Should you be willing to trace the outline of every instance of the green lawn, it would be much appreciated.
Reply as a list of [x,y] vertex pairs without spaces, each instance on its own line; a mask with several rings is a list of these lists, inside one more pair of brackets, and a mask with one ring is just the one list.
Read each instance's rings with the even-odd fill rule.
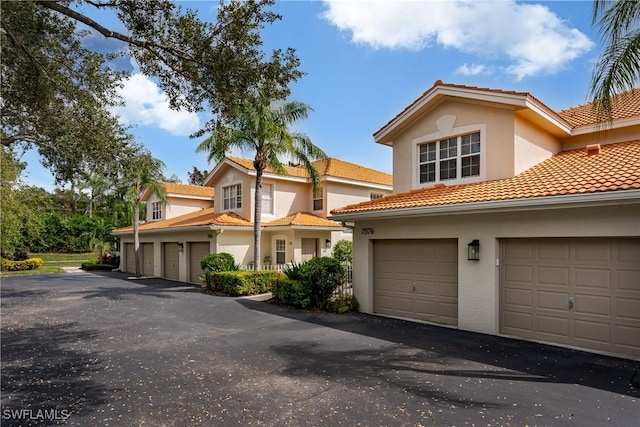
[[96,256],[92,253],[74,253],[70,254],[58,253],[29,253],[29,258],[40,258],[44,261],[44,265],[40,268],[36,270],[31,270],[11,272],[1,272],[2,276],[19,275],[30,275],[39,274],[60,273],[65,271],[61,267],[80,267],[83,262],[95,262]]

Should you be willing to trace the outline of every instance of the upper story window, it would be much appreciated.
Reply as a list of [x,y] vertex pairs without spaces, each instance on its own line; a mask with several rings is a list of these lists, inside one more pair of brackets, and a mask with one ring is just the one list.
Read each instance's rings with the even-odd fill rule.
[[242,206],[242,190],[240,184],[235,184],[227,187],[223,187],[223,210],[231,210],[240,209]]
[[262,205],[262,214],[272,215],[274,214],[273,193],[273,184],[262,184],[262,191],[261,195]]
[[162,218],[162,206],[161,202],[153,202],[151,206],[152,218],[152,220],[161,220]]
[[419,183],[423,184],[432,182],[471,177],[480,176],[480,132],[475,132],[467,134],[440,140],[419,145]]
[[384,197],[384,194],[380,193],[370,193],[370,200],[374,200],[379,199]]
[[313,195],[313,210],[317,211],[318,210],[323,210],[323,189],[320,185],[314,190]]

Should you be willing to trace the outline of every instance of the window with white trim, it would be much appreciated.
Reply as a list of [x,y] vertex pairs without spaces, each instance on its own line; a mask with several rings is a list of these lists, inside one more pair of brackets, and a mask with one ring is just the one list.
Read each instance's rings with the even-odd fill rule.
[[223,187],[223,210],[231,210],[240,209],[242,206],[242,190],[240,184],[235,184],[227,187]]
[[161,220],[162,218],[162,203],[160,202],[153,202],[151,208],[152,206],[152,220]]
[[320,185],[314,190],[313,195],[313,210],[315,211],[322,210],[323,208],[323,189]]
[[374,200],[379,199],[384,197],[384,194],[380,193],[370,193],[370,200]]
[[286,240],[282,239],[276,239],[275,243],[276,249],[275,247],[276,253],[276,264],[285,264],[286,262]]
[[262,214],[272,215],[274,214],[273,209],[273,184],[262,184],[262,191],[261,195],[262,205]]
[[425,143],[418,146],[419,154],[419,183],[423,184],[428,183],[469,177],[480,176],[480,131],[444,139],[438,141]]

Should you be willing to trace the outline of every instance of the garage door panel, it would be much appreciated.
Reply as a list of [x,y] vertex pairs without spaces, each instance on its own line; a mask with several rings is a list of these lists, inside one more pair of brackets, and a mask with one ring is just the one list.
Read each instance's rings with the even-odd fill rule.
[[163,244],[163,277],[174,280],[179,280],[179,257],[178,242],[168,242]]
[[374,312],[378,313],[451,325],[457,325],[457,240],[439,240],[379,240],[374,242]]
[[189,282],[199,284],[200,282],[199,276],[204,273],[200,265],[202,259],[206,257],[210,252],[210,244],[207,240],[207,242],[191,242],[188,244],[189,256]]
[[[640,358],[640,238],[546,238],[542,239],[501,239],[500,296],[500,332],[525,338],[556,343]],[[525,258],[528,253],[535,254],[529,259]],[[574,303],[570,308],[570,298]],[[530,292],[535,296],[531,300]]]
[[154,276],[154,243],[145,243],[141,245],[142,253],[142,269],[145,276]]
[[537,309],[546,309],[566,311],[568,310],[569,298],[569,294],[565,292],[540,291],[536,293],[537,299]]
[[131,273],[135,273],[135,257],[134,244],[132,243],[126,243],[125,246],[125,272]]

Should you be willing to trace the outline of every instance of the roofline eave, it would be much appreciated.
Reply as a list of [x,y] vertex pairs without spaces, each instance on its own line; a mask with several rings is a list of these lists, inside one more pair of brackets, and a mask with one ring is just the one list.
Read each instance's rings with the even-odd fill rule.
[[347,213],[331,215],[327,218],[336,221],[354,221],[368,219],[396,218],[422,216],[434,216],[446,214],[467,214],[512,211],[552,209],[558,209],[570,207],[580,207],[608,205],[640,204],[640,190],[631,189],[601,192],[525,198],[495,201],[469,203],[433,206],[422,206],[418,207]]

